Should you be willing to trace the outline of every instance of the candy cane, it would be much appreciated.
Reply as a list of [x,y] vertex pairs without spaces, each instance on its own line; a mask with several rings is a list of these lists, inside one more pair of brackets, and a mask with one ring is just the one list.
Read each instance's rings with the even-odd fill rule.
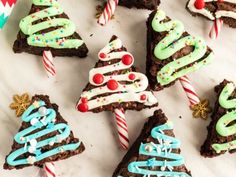
[[194,88],[191,84],[189,78],[186,76],[182,76],[184,77],[179,78],[179,80],[187,96],[191,106],[198,104],[200,101],[200,100]]
[[43,58],[42,62],[43,60],[43,65],[45,69],[45,70],[47,73],[48,77],[52,77],[56,75],[55,67],[53,63],[53,57],[51,52],[49,51],[44,51],[43,54]]
[[103,12],[99,18],[97,22],[101,25],[103,26],[104,25],[109,21],[114,14],[116,8],[119,2],[119,0],[108,0]]
[[14,6],[16,2],[16,0],[0,0],[0,29],[2,29],[11,13]]
[[44,167],[45,177],[56,177],[55,167],[54,163],[45,163],[43,169]]
[[217,20],[216,18],[212,26],[210,31],[209,36],[211,39],[217,39],[221,30],[221,29],[223,25],[223,20],[219,18]]
[[115,117],[117,128],[119,139],[120,143],[123,149],[124,148],[126,150],[128,149],[129,145],[128,129],[126,120],[125,116],[125,112],[122,107],[121,109],[115,109],[114,111]]

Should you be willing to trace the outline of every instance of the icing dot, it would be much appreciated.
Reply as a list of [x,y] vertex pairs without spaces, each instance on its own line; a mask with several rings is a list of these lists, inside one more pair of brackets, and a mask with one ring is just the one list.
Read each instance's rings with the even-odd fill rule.
[[122,59],[122,63],[126,65],[128,65],[132,64],[133,60],[133,57],[130,55],[127,54],[123,56]]
[[205,6],[205,1],[203,0],[196,0],[194,4],[195,8],[198,9],[203,9]]
[[34,153],[36,151],[36,147],[30,146],[28,149],[29,154],[30,153]]
[[141,100],[146,100],[147,98],[148,97],[144,94],[143,93],[140,97]]
[[54,141],[50,141],[49,144],[51,146],[55,145],[54,144]]
[[30,164],[34,164],[35,161],[36,163],[36,158],[33,156],[29,156],[27,159],[28,163]]
[[147,144],[145,147],[145,150],[148,152],[152,152],[153,150],[153,148],[151,144]]
[[99,56],[99,58],[104,59],[105,59],[107,55],[104,53],[100,53]]
[[30,145],[34,147],[36,147],[37,143],[37,140],[36,139],[32,139],[31,141],[30,139]]
[[112,90],[116,90],[118,87],[118,82],[114,80],[109,80],[107,84],[108,89]]
[[103,75],[98,73],[97,75],[96,73],[93,77],[93,82],[96,84],[102,84],[104,80],[104,76]]
[[36,118],[32,118],[30,121],[30,123],[32,126],[39,122],[40,121]]
[[80,103],[77,107],[77,110],[81,112],[87,112],[88,110],[88,105],[84,103]]
[[81,98],[81,102],[83,103],[87,103],[88,101],[88,99],[86,98]]
[[128,74],[130,75],[128,76],[130,80],[134,80],[136,76],[134,75],[136,74],[130,73],[132,74]]
[[47,113],[47,108],[45,107],[40,107],[38,111],[42,116],[45,116]]

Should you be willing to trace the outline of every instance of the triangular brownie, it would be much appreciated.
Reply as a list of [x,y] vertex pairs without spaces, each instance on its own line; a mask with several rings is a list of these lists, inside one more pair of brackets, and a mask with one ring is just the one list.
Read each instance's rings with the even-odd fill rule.
[[147,52],[146,71],[149,82],[152,89],[156,91],[160,90],[173,84],[179,78],[183,76],[191,73],[212,62],[213,58],[213,53],[202,38],[198,37],[194,37],[188,34],[184,29],[183,23],[177,20],[172,20],[166,16],[164,11],[160,10],[156,10],[151,13],[148,19],[147,24]]
[[114,36],[113,36],[109,43],[99,52],[98,56],[100,60],[96,64],[94,68],[90,70],[89,75],[89,82],[83,91],[81,95],[80,99],[77,104],[77,109],[82,112],[93,111],[91,112],[111,111],[122,108],[125,110],[140,110],[144,108],[149,108],[157,106],[157,100],[153,94],[149,89],[148,79],[145,75],[137,71],[137,68],[133,67],[134,59],[131,53],[127,52],[125,47],[123,47],[121,40]]
[[125,6],[129,8],[135,7],[141,9],[147,9],[152,10],[156,9],[159,4],[160,4],[160,0],[120,0],[119,3],[119,5]]
[[212,157],[220,155],[226,153],[227,151],[231,153],[236,152],[236,127],[235,123],[236,117],[236,89],[233,83],[226,80],[225,80],[217,86],[215,87],[215,91],[217,95],[217,102],[216,100],[214,111],[212,115],[212,120],[209,126],[208,127],[208,134],[207,138],[205,142],[201,148],[201,154],[206,157]]
[[23,122],[18,132],[15,136],[11,151],[7,157],[4,165],[4,169],[20,169],[25,167],[34,165],[35,166],[42,167],[44,163],[49,162],[53,162],[65,159],[80,153],[85,150],[83,143],[79,141],[79,139],[75,138],[67,123],[63,118],[58,111],[58,107],[56,104],[50,103],[49,97],[44,95],[35,95],[32,99],[31,105],[28,108],[23,114],[22,117]]
[[[236,28],[236,1],[228,0],[217,0],[219,1],[213,0],[189,0],[187,4],[187,8],[190,13],[195,16],[198,15],[202,16],[208,19],[213,21],[219,18],[223,20],[224,24],[228,24],[230,27],[235,28]],[[200,1],[199,2],[199,3],[203,3],[201,1],[205,2],[203,8],[199,8],[196,4],[199,4],[195,1]]]
[[112,177],[139,177],[143,176],[150,177],[162,177],[166,176],[177,177],[190,177],[191,175],[190,171],[188,171],[184,164],[184,158],[180,154],[180,141],[175,138],[173,131],[173,123],[169,122],[164,114],[161,110],[156,110],[151,118],[146,122],[140,135],[129,150],[120,163],[114,173]]
[[42,56],[43,52],[50,50],[53,56],[71,56],[86,57],[88,50],[85,44],[79,35],[76,31],[76,26],[68,17],[64,12],[62,8],[57,0],[32,0],[33,4],[30,11],[29,15],[21,20],[20,25],[20,31],[14,44],[13,49],[16,53],[26,52],[28,53]]

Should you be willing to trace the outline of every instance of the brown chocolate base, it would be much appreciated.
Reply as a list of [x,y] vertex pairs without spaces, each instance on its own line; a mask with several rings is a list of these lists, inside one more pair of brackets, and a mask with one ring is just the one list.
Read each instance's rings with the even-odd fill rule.
[[[116,109],[122,108],[125,110],[134,110],[139,111],[145,108],[150,108],[154,107],[158,105],[158,103],[155,104],[151,106],[148,106],[138,102],[125,102],[123,103],[118,102],[102,106],[94,109],[88,110],[95,113],[97,113],[105,111],[109,111],[113,112]],[[110,65],[119,61],[121,59],[114,59],[114,60],[106,62],[104,61],[100,61],[100,60],[95,64],[95,68],[105,66]],[[132,68],[117,71],[115,74],[120,74],[133,71],[134,72],[138,72],[138,69],[135,67],[130,67]],[[97,87],[88,83],[84,90],[82,91],[88,91],[95,88]],[[101,96],[107,96],[112,94],[114,93],[109,93],[107,94],[99,95],[99,97]],[[127,51],[125,47],[123,47],[118,51]],[[113,36],[110,41],[110,42],[118,38],[115,36]],[[150,91],[149,87],[146,91]],[[94,99],[98,98],[98,97],[94,97]]]
[[139,9],[144,9],[155,10],[160,3],[160,0],[121,0],[119,1],[119,5],[120,5],[130,8],[135,7]]
[[[88,49],[84,42],[84,44],[78,48],[64,49],[58,49],[50,47],[44,47],[30,46],[27,41],[28,35],[26,35],[21,31],[20,31],[17,36],[17,40],[14,43],[13,47],[13,51],[16,53],[20,53],[24,52],[32,54],[41,56],[43,55],[43,51],[48,51],[50,50],[53,56],[77,56],[81,58],[87,57]],[[31,14],[38,11],[39,10],[47,8],[48,7],[43,7],[32,5],[31,9],[29,14]],[[75,32],[72,36],[67,37],[66,39],[77,39],[82,40],[78,33]],[[64,18],[69,19],[69,17],[64,13],[62,14],[54,17],[59,18]],[[58,28],[50,28],[40,32],[40,33],[47,32],[57,29]]]
[[[212,144],[216,143],[220,143],[221,144],[226,143],[232,141],[236,139],[236,134],[231,136],[224,137],[219,135],[216,131],[216,125],[219,119],[229,111],[231,111],[230,109],[226,109],[220,106],[219,103],[218,99],[223,89],[229,82],[230,81],[225,80],[224,81],[219,84],[219,85],[215,87],[215,91],[217,95],[217,99],[216,101],[214,110],[212,116],[211,115],[212,120],[210,124],[207,129],[208,131],[207,139],[206,140],[202,146],[201,149],[201,155],[205,157],[214,157],[225,153],[228,151],[223,151],[220,153],[216,153],[216,151],[212,148]],[[236,88],[233,93],[231,99],[236,98]],[[232,153],[236,152],[236,150],[229,150],[230,153]]]
[[[152,21],[157,11],[153,11],[150,15],[147,21],[147,50],[146,69],[146,74],[149,80],[149,83],[152,90],[157,91],[161,90],[174,84],[176,82],[175,81],[163,86],[157,81],[157,73],[167,64],[171,62],[177,58],[190,54],[194,49],[192,46],[187,46],[182,49],[167,59],[165,60],[161,60],[155,57],[154,53],[154,49],[157,44],[165,37],[167,33],[166,32],[160,33],[157,32],[153,30],[152,25]],[[202,57],[199,61],[203,59],[207,56],[213,51],[208,47],[206,54]],[[184,32],[181,38],[186,36],[190,34],[188,32]],[[171,19],[167,17],[164,21],[168,21]]]
[[[60,160],[66,159],[72,156],[82,153],[85,149],[85,148],[82,141],[80,145],[77,149],[73,151],[66,151],[44,159],[33,164],[34,166],[43,167],[44,163],[49,162],[54,162]],[[55,124],[63,123],[67,124],[67,123],[63,118],[58,111],[58,106],[55,104],[50,102],[49,97],[46,95],[35,95],[32,99],[32,103],[37,100],[41,100],[45,102],[47,108],[51,108],[55,110],[56,112],[56,120]],[[42,148],[42,152],[45,152],[60,146],[65,145],[71,143],[75,143],[79,142],[79,139],[74,137],[73,133],[71,130],[69,137],[68,137],[60,143],[56,143],[52,146],[46,146]],[[6,161],[3,167],[6,169],[10,170],[15,169],[21,169],[25,167],[31,166],[33,165],[23,165],[13,166],[9,165]],[[25,146],[24,145],[20,144],[19,144],[15,141],[14,141],[11,152],[9,154]],[[57,135],[58,134],[56,131],[39,138],[37,138],[37,142],[53,136]],[[20,131],[21,131],[31,126],[31,124],[29,123],[23,122],[19,130]],[[30,154],[31,153],[26,153],[19,157],[19,159],[23,158],[27,158]],[[41,127],[43,128],[36,130],[39,131],[46,129],[44,128],[46,127]]]
[[[146,143],[153,142],[158,144],[157,140],[153,139],[151,136],[151,130],[155,127],[166,123],[167,122],[167,118],[163,112],[161,111],[163,110],[159,110],[155,111],[153,116],[151,116],[145,124],[139,136],[130,149],[124,157],[114,172],[112,177],[118,177],[119,175],[125,177],[141,177],[142,175],[130,173],[127,168],[129,164],[130,163],[134,161],[143,161],[154,157],[149,156],[144,156],[139,154],[139,148],[141,143]],[[173,171],[184,172],[190,175],[191,176],[190,170],[189,172],[184,164],[183,166],[174,167]],[[175,137],[175,136],[172,130],[164,130],[165,134],[169,136]],[[178,150],[172,150],[173,153],[177,153],[180,154],[180,149],[176,149]],[[156,177],[156,175],[152,175],[149,177]],[[156,169],[159,170],[161,169]]]
[[[219,10],[222,10],[236,12],[236,5],[231,3],[222,1],[223,2],[216,1],[218,2],[206,2],[205,4],[205,8],[207,9],[214,14]],[[222,17],[221,19],[223,20],[224,24],[226,24],[230,26],[228,27],[236,28],[236,19],[235,19],[228,17]],[[202,14],[193,12],[187,7],[189,3],[189,0],[186,5],[186,9],[194,16],[200,16],[206,18],[206,19],[210,20],[210,19],[203,15]]]

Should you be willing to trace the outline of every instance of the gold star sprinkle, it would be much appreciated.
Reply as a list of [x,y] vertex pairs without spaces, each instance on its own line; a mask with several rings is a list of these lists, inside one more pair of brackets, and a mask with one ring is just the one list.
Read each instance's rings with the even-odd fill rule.
[[23,114],[23,113],[29,106],[31,102],[31,101],[28,94],[26,93],[24,93],[24,94],[20,96],[21,95],[14,95],[13,98],[13,103],[10,104],[10,108],[13,110],[15,110],[16,116],[19,117]]
[[193,114],[192,114],[194,118],[201,118],[205,120],[208,118],[208,114],[211,113],[212,109],[210,108],[209,101],[205,99],[203,100],[201,100],[198,104],[191,106],[190,107],[190,108],[193,112]]

